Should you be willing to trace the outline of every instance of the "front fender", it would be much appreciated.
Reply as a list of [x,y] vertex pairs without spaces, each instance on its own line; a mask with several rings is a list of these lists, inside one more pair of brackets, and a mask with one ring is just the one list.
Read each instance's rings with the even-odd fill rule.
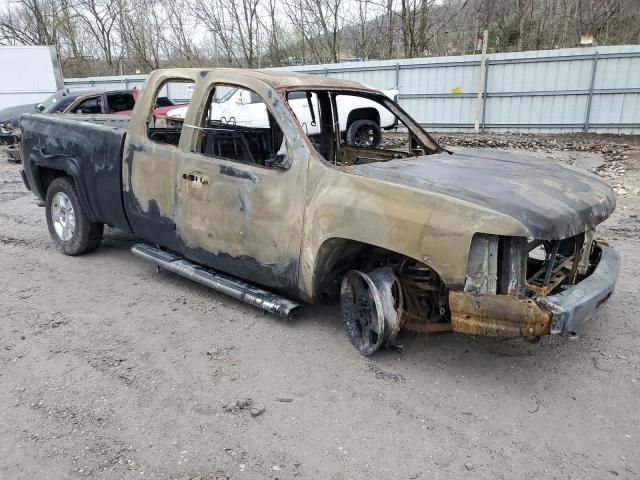
[[314,297],[314,273],[323,267],[317,264],[323,259],[320,253],[324,244],[332,239],[346,239],[382,248],[414,259],[425,264],[437,272],[447,286],[463,285],[471,240],[476,232],[510,236],[527,236],[528,232],[520,223],[505,215],[468,203],[430,192],[396,184],[382,180],[350,174],[346,171],[311,162],[305,224],[301,253],[301,293]]

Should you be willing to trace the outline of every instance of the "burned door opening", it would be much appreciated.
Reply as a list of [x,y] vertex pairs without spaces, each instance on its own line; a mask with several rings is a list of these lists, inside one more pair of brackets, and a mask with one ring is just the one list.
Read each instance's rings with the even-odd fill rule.
[[[306,177],[306,159],[294,157],[289,141],[277,118],[278,112],[264,100],[269,94],[266,84],[263,91],[238,84],[226,84],[222,78],[211,78],[206,106],[198,118],[186,119],[186,124],[195,126],[190,129],[189,152],[182,156],[177,172],[176,203],[177,216],[176,229],[181,250],[185,257],[223,271],[228,271],[262,285],[297,294],[300,245],[302,233],[304,205],[294,200],[304,196]],[[231,90],[238,100],[221,103],[215,99],[230,96],[216,94],[216,89]]]

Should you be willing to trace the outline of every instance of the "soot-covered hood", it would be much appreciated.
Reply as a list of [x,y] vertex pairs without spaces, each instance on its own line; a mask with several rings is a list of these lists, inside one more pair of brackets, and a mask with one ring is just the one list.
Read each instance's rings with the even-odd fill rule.
[[604,180],[593,174],[537,157],[487,149],[465,149],[452,154],[443,153],[435,155],[359,165],[354,165],[348,169],[353,174],[374,178],[452,197],[510,216],[523,224],[535,238],[552,240],[569,237],[593,228],[607,218],[613,212],[616,202],[614,191]]

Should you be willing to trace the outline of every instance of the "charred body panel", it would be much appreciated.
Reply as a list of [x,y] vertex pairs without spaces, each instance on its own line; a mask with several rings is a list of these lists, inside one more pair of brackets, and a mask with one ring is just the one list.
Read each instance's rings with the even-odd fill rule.
[[141,237],[175,251],[179,251],[179,247],[173,213],[175,194],[176,160],[175,153],[154,144],[146,143],[142,144],[129,142],[125,147],[126,153],[122,175],[126,176],[123,180],[123,197],[129,221],[135,233]]
[[174,80],[195,84],[200,77],[198,69],[175,69],[158,71],[147,80],[138,100],[135,104],[129,124],[128,135],[125,143],[121,181],[127,214],[134,232],[141,237],[174,251],[181,252],[180,245],[176,231],[175,212],[177,177],[177,167],[181,151],[177,145],[162,143],[152,140],[149,128],[149,120],[155,107],[156,98],[165,83]]
[[614,192],[604,180],[592,174],[534,157],[492,150],[487,152],[479,149],[466,149],[453,154],[440,154],[427,157],[370,164],[350,167],[350,171],[355,174],[383,180],[422,190],[431,194],[442,195],[501,213],[517,220],[528,230],[531,237],[552,240],[565,238],[590,230],[603,221],[613,212],[616,202]]
[[398,188],[396,184],[380,179],[358,175],[316,162],[311,162],[309,170],[308,202],[302,248],[301,264],[305,291],[317,295],[318,282],[316,272],[324,269],[324,259],[318,253],[324,250],[324,245],[334,239],[347,239],[393,251],[426,264],[438,273],[444,282],[452,288],[461,288],[464,284],[471,238],[478,231],[491,231],[497,235],[525,237],[530,233],[521,223],[507,215],[455,199],[411,188]]
[[46,196],[46,189],[56,172],[62,172],[73,177],[83,206],[93,220],[130,231],[124,208],[120,181],[122,162],[122,151],[125,134],[124,130],[36,114],[27,114],[22,117],[22,149],[25,174],[33,192],[43,201]]
[[[246,164],[226,159],[198,154],[198,131],[192,128],[181,139],[180,147],[185,152],[179,162],[176,210],[178,234],[190,253],[203,252],[219,265],[245,272],[247,278],[260,284],[299,296],[299,258],[305,208],[305,197],[309,150],[298,132],[298,127],[281,95],[271,86],[260,78],[239,78],[232,70],[211,71],[201,79],[196,92],[206,98],[217,85],[228,85],[249,89],[261,99],[283,137],[285,161],[276,169],[257,164]],[[206,104],[188,111],[185,123],[189,125],[201,125],[206,111]],[[206,185],[190,179],[191,175],[206,177]]]
[[266,264],[248,255],[239,255],[233,256],[225,252],[211,252],[204,249],[186,244],[179,238],[179,250],[188,259],[222,272],[227,272],[239,278],[248,280],[256,284],[277,290],[293,296],[299,296],[297,279],[298,275],[298,258],[284,259],[278,263]]
[[[177,145],[160,144],[147,137],[147,124],[137,109],[130,124],[130,140],[127,144],[123,180],[127,209],[136,233],[199,263],[224,271],[260,284],[300,296],[298,279],[300,243],[304,210],[307,162],[309,154],[306,145],[297,133],[297,127],[278,93],[266,83],[249,75],[240,77],[233,71],[222,69],[211,71],[196,71],[189,69],[176,69],[156,74],[149,80],[135,109],[143,108],[153,102],[153,95],[168,81],[193,81],[196,85],[193,98],[206,99],[216,83],[231,84],[251,89],[261,96],[287,137],[287,156],[289,160],[286,169],[272,169],[204,155],[196,152],[197,129],[185,126]],[[186,125],[199,125],[206,110],[206,101],[194,103],[185,120]]]

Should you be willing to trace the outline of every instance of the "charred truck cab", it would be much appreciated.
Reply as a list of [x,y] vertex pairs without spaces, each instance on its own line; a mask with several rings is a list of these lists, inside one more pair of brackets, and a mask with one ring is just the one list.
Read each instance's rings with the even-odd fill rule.
[[[608,184],[595,175],[536,158],[491,150],[467,149],[452,153],[441,147],[387,94],[352,82],[316,76],[235,69],[167,69],[151,73],[126,129],[109,127],[107,120],[92,117],[25,115],[22,120],[22,147],[25,183],[46,205],[47,224],[53,241],[64,254],[76,255],[98,248],[105,223],[142,238],[133,253],[162,267],[273,313],[290,317],[299,307],[299,300],[311,302],[340,297],[343,321],[352,344],[364,355],[394,344],[400,329],[422,332],[452,331],[475,335],[537,337],[548,334],[574,333],[613,294],[620,258],[594,231],[615,209],[615,195]],[[180,90],[167,84],[189,85],[190,104],[179,118],[152,112],[158,96]]]

